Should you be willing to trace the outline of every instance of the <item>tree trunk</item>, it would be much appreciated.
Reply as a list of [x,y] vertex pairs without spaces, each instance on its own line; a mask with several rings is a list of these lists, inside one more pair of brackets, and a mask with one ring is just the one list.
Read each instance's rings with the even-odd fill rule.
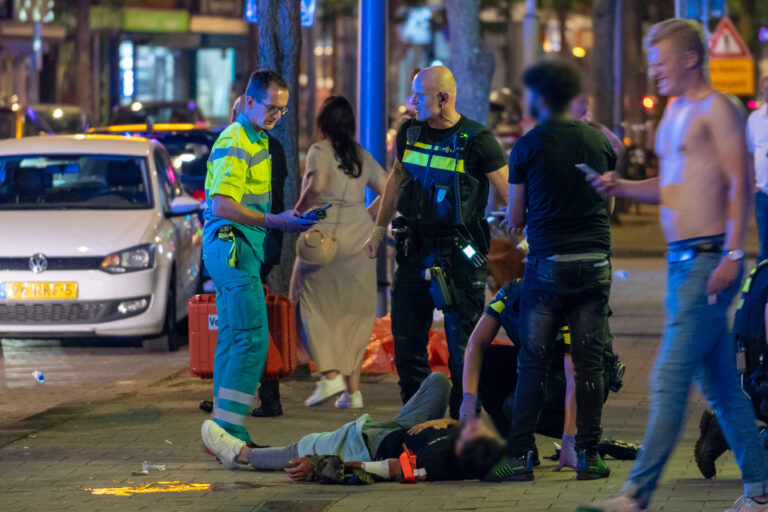
[[479,15],[480,0],[445,0],[445,4],[449,28],[451,53],[450,67],[457,81],[457,110],[463,115],[484,125],[487,123],[490,90],[494,67],[493,55],[486,47],[481,37]]
[[611,126],[613,122],[613,89],[604,85],[613,83],[613,44],[616,0],[596,0],[593,9],[594,44],[593,49],[593,67],[594,119],[607,126]]
[[640,0],[624,0],[623,20],[624,26],[624,63],[624,97],[623,102],[626,121],[630,123],[642,123],[644,119],[644,112],[641,101],[646,89],[646,69],[642,47],[642,25]]
[[90,20],[90,0],[77,0],[76,29],[75,51],[76,55],[77,83],[77,104],[86,111],[91,119],[96,114],[93,109],[92,71],[91,58],[92,54]]
[[567,59],[570,54],[569,47],[567,40],[566,30],[566,26],[568,15],[568,11],[560,10],[556,13],[558,19],[560,38],[560,55]]
[[[300,66],[301,37],[300,18],[300,0],[258,0],[257,8],[259,47],[259,67],[274,70],[282,76],[289,85],[290,95],[288,105],[288,111],[270,132],[278,139],[285,149],[288,173],[284,191],[286,205],[292,207],[298,199],[300,183],[300,173],[298,151],[298,129],[299,123],[298,100],[298,78]],[[295,235],[286,234],[283,241],[281,264],[269,275],[268,284],[275,293],[287,293],[295,255]]]

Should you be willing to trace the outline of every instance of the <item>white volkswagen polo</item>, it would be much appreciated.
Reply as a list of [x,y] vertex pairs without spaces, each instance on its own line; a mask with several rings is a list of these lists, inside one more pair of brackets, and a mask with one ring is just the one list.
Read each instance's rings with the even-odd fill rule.
[[24,138],[0,142],[0,337],[142,336],[148,349],[173,348],[178,340],[177,325],[187,315],[186,300],[197,291],[200,280],[202,234],[197,212],[200,203],[184,194],[167,153],[161,144],[144,139],[105,135],[74,135]]

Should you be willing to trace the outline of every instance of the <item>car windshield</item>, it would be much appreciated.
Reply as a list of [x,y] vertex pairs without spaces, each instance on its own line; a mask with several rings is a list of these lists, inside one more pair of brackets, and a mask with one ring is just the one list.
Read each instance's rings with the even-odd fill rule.
[[79,110],[73,109],[65,109],[57,107],[36,107],[34,108],[28,108],[26,112],[26,120],[23,132],[25,136],[32,136],[37,135],[41,132],[57,134],[73,134],[84,133],[87,129],[87,122],[84,115]]
[[4,139],[15,138],[16,130],[16,121],[14,112],[9,110],[0,110],[0,139]]
[[143,209],[152,207],[146,161],[144,157],[93,154],[69,155],[26,155],[0,156],[0,210],[37,209]]

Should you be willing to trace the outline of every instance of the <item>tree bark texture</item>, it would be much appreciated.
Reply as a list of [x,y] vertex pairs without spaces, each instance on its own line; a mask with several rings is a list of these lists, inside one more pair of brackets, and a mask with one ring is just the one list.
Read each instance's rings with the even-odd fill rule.
[[[300,59],[301,51],[300,0],[258,0],[257,9],[259,46],[258,51],[260,68],[270,69],[280,74],[289,85],[290,93],[287,112],[270,133],[278,139],[285,149],[288,173],[284,191],[286,207],[292,207],[298,199],[300,188],[300,175],[298,141],[299,114],[298,109]],[[268,284],[273,293],[287,293],[294,261],[296,236],[287,234],[283,241],[281,264],[273,270],[268,279]]]
[[613,87],[605,87],[605,84],[613,84],[613,44],[615,16],[615,5],[617,0],[596,0],[593,7],[593,26],[601,28],[594,31],[593,60],[593,71],[592,84],[594,104],[593,115],[595,120],[607,126],[611,126],[613,122]]
[[76,95],[78,105],[86,111],[90,118],[98,113],[93,110],[92,66],[91,64],[92,48],[90,22],[90,0],[77,0],[75,52],[76,54],[76,66],[78,79]]
[[479,9],[481,0],[445,0],[445,4],[449,28],[451,53],[450,67],[457,81],[457,110],[463,115],[484,125],[487,123],[490,90],[494,67],[493,55],[486,47],[480,33]]

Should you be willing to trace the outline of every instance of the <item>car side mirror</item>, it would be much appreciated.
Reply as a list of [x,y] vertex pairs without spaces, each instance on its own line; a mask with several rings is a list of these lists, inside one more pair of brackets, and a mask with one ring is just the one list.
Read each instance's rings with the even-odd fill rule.
[[200,202],[193,198],[186,196],[180,196],[173,199],[170,205],[170,211],[166,213],[166,217],[175,217],[196,214],[201,208]]

